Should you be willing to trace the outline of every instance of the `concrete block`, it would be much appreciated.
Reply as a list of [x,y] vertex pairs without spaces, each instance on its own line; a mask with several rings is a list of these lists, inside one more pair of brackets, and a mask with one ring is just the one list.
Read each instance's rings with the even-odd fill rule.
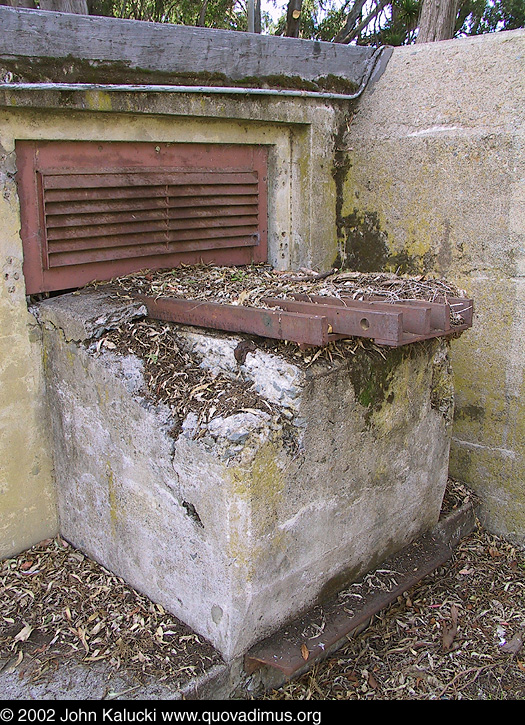
[[[241,337],[173,325],[174,342],[195,356],[200,365],[252,385],[268,405],[202,420],[195,412],[189,413],[176,435],[171,408],[146,396],[142,361],[99,345],[97,329],[91,328],[92,339],[68,340],[72,310],[81,308],[68,294],[40,303],[39,319],[54,321],[44,325],[48,394],[52,412],[61,535],[162,605],[211,642],[230,661],[290,619],[359,576],[436,524],[447,478],[453,391],[447,344],[439,339],[380,354],[361,350],[331,361],[320,358],[309,366],[257,345],[241,365],[233,355]],[[102,303],[109,311],[114,301],[82,291],[82,319],[94,319]]]

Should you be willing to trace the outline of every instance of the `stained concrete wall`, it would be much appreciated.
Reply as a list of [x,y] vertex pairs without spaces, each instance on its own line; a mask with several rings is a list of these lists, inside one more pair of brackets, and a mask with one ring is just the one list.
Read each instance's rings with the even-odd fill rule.
[[240,98],[157,93],[132,93],[112,94],[96,91],[82,91],[64,94],[58,91],[7,91],[0,88],[0,140],[5,169],[2,178],[5,193],[0,198],[0,251],[4,272],[0,304],[2,363],[0,383],[2,397],[2,436],[0,440],[0,463],[5,497],[0,497],[0,515],[6,526],[0,537],[0,552],[13,553],[56,531],[57,524],[53,511],[53,486],[50,459],[51,454],[43,408],[44,399],[41,381],[41,350],[39,341],[34,338],[34,320],[27,310],[22,270],[23,258],[20,234],[19,204],[14,176],[16,171],[16,139],[88,140],[186,143],[191,142],[264,144],[269,150],[269,260],[277,268],[301,267],[324,268],[330,267],[337,255],[337,237],[334,223],[335,191],[332,174],[334,141],[339,127],[346,122],[348,109],[318,99]]
[[56,530],[52,483],[51,456],[43,405],[41,350],[24,298],[18,200],[13,177],[16,168],[15,139],[70,139],[267,144],[270,152],[270,262],[280,268],[305,266],[326,270],[337,260],[359,269],[393,269],[444,274],[476,299],[475,327],[453,345],[457,405],[451,465],[452,473],[474,487],[482,495],[487,526],[522,543],[525,536],[525,495],[523,491],[523,365],[521,341],[523,335],[524,157],[525,35],[519,31],[476,38],[396,49],[383,74],[363,95],[352,119],[352,104],[314,99],[255,98],[175,94],[36,91],[0,89],[0,145],[2,194],[0,198],[0,256],[3,272],[0,299],[1,432],[0,439],[0,552],[13,552]]
[[4,139],[0,137],[0,265],[1,273],[0,296],[0,557],[22,550],[46,537],[57,533],[58,525],[52,475],[51,445],[48,435],[49,427],[45,402],[41,355],[41,332],[34,318],[27,309],[22,268],[22,244],[19,233],[20,223],[16,188],[13,176],[15,168],[13,154],[8,152],[2,144]]
[[[234,407],[224,414],[191,412],[184,417],[179,434],[172,430],[177,418],[167,405],[146,396],[142,361],[124,348],[124,354],[107,350],[99,339],[105,327],[118,327],[132,306],[101,289],[41,301],[37,313],[43,325],[49,400],[54,411],[55,458],[61,531],[68,540],[206,637],[228,660],[235,657],[328,594],[333,594],[437,524],[447,477],[453,390],[447,343],[437,339],[372,356],[361,348],[333,361],[318,359],[307,367],[282,354],[258,346],[240,363],[234,353],[242,338],[171,326],[169,346],[192,353],[192,365],[227,376],[232,382]],[[253,386],[263,403],[255,409],[235,400],[235,385],[240,382]]]
[[403,271],[443,275],[463,287],[475,301],[474,328],[454,344],[452,352],[456,392],[456,409],[451,456],[450,473],[473,487],[482,498],[485,523],[492,530],[525,545],[524,381],[525,225],[525,31],[516,31],[396,49],[382,78],[363,96],[346,140],[347,152],[342,187],[344,200],[339,221],[341,236],[351,265],[366,268],[399,268]]

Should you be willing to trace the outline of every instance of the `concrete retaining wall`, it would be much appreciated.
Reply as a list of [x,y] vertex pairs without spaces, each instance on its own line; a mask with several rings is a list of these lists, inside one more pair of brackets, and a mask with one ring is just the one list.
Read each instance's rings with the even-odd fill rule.
[[455,282],[475,299],[476,311],[473,329],[453,345],[452,358],[455,375],[456,409],[451,456],[451,474],[473,487],[482,496],[485,525],[523,545],[525,541],[524,383],[525,229],[525,32],[518,31],[396,49],[383,76],[363,97],[346,139],[348,151],[340,227],[350,260],[358,265],[443,275]]
[[42,367],[41,331],[34,318],[27,310],[22,265],[22,246],[19,232],[20,224],[16,186],[13,177],[15,166],[13,155],[3,145],[5,138],[0,130],[0,263],[1,273],[0,296],[0,557],[20,551],[59,531],[52,474],[52,460],[47,407],[45,400]]
[[[252,99],[156,94],[127,93],[111,96],[102,92],[7,92],[0,89],[0,152],[3,165],[0,177],[3,193],[0,197],[0,251],[3,273],[0,297],[2,424],[0,439],[0,464],[2,468],[0,506],[2,521],[0,553],[14,553],[57,531],[57,522],[53,510],[53,488],[51,464],[51,449],[47,435],[44,392],[41,383],[41,348],[32,316],[27,311],[22,266],[23,260],[18,199],[15,180],[17,139],[133,140],[147,143],[170,142],[246,143],[266,145],[269,151],[269,260],[277,268],[301,267],[328,268],[337,256],[337,238],[331,210],[335,209],[335,193],[332,177],[334,135],[345,114],[338,107],[319,100],[270,98]],[[318,214],[319,207],[328,210],[326,214]]]

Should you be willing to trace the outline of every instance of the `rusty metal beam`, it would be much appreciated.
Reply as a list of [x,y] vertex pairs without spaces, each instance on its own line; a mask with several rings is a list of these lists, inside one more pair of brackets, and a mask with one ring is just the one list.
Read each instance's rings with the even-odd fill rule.
[[[461,332],[472,325],[473,300],[456,298],[450,301],[428,303],[418,300],[409,300],[396,304],[375,301],[359,301],[343,298],[301,295],[292,295],[291,298],[264,298],[260,300],[267,308],[254,307],[175,298],[158,298],[139,296],[147,306],[150,317],[191,325],[233,332],[241,332],[269,338],[293,341],[304,347],[313,346],[324,346],[332,341],[346,337],[362,337],[374,340],[375,344],[396,347],[420,341]],[[463,316],[464,324],[455,325],[450,324],[450,307],[452,303]],[[433,323],[441,326],[434,328]]]
[[365,311],[370,310],[382,310],[389,313],[397,312],[402,314],[402,328],[403,332],[407,332],[424,335],[431,331],[431,306],[423,302],[419,305],[415,306],[403,306],[382,301],[365,301],[357,300],[347,295],[342,295],[338,297],[314,295],[306,295],[291,295],[295,299],[307,300],[316,304],[325,305],[331,305]]
[[274,339],[287,340],[310,346],[325,346],[334,338],[330,324],[326,316],[294,313],[208,302],[175,298],[154,298],[140,295],[136,297],[146,305],[150,317],[163,320],[232,332],[242,332]]
[[393,310],[383,311],[378,308],[374,309],[369,305],[357,305],[353,308],[328,304],[319,305],[314,303],[295,299],[291,300],[279,298],[264,298],[260,302],[270,307],[279,307],[286,311],[311,315],[322,314],[328,319],[334,333],[349,336],[358,336],[381,341],[384,344],[395,346],[401,344],[403,332],[403,316],[401,312]]
[[[441,303],[422,301],[424,300],[399,300],[394,304],[401,306],[414,312],[418,309],[425,309],[429,315],[430,328],[433,330],[437,329],[446,332],[450,330],[451,324],[450,322],[451,312],[449,304],[445,302]],[[391,303],[384,302],[380,304],[388,305]],[[376,304],[375,300],[371,300],[372,304]],[[417,330],[409,330],[412,332],[417,332]]]
[[445,517],[430,531],[382,563],[381,569],[393,572],[393,579],[387,586],[370,591],[356,602],[352,601],[352,612],[345,600],[337,597],[320,603],[325,626],[321,634],[313,637],[305,637],[303,633],[320,614],[315,610],[292,622],[255,646],[245,656],[244,666],[247,674],[251,674],[261,668],[266,667],[281,674],[283,682],[300,674],[331,654],[346,642],[348,637],[360,631],[372,617],[393,602],[405,591],[418,583],[427,575],[451,558],[455,546],[476,527],[476,508],[469,502]]

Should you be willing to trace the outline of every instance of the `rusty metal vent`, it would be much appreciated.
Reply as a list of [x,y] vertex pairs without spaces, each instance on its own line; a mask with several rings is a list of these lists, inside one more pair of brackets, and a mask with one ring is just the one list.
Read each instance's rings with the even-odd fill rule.
[[267,261],[267,154],[263,147],[230,145],[66,142],[19,142],[17,146],[18,180],[21,205],[24,270],[27,294],[78,287],[94,280],[105,280],[140,269],[160,269],[201,262],[232,265]]

